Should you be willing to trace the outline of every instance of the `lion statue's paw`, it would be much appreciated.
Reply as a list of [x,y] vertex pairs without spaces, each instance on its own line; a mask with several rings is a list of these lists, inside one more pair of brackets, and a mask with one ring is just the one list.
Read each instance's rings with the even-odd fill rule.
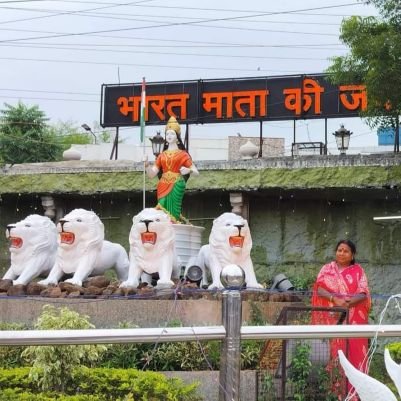
[[252,284],[247,284],[247,288],[252,289],[252,288],[257,289],[264,289],[264,286],[258,283],[250,283]]
[[68,279],[63,282],[68,283],[69,283],[74,285],[82,287],[82,280],[74,279],[75,278],[72,278]]
[[46,279],[38,281],[38,284],[43,286],[56,285],[58,284],[57,280],[51,280]]
[[174,287],[174,282],[170,280],[166,281],[164,281],[158,280],[155,288],[158,289],[168,289]]
[[121,288],[137,288],[139,285],[139,281],[135,281],[125,280],[127,281],[123,281],[119,286]]
[[219,283],[213,283],[208,286],[208,289],[212,290],[217,289],[223,289],[224,287],[221,282]]

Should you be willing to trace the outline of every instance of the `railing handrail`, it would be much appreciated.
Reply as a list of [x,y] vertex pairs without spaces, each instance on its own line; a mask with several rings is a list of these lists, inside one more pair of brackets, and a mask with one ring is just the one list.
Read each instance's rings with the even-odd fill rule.
[[[134,343],[191,341],[206,340],[224,340],[226,333],[224,326],[203,326],[199,327],[140,328],[122,329],[97,329],[75,330],[30,330],[0,331],[0,346],[54,345],[89,344]],[[241,340],[293,339],[338,338],[379,337],[401,337],[401,325],[287,325],[283,326],[241,326]]]
[[401,325],[285,325],[281,326],[242,326],[241,331],[241,340],[290,339],[305,339],[328,338],[343,338],[374,337],[377,335],[380,337],[394,337],[401,336]]
[[185,341],[208,340],[221,340],[225,338],[225,328],[222,326],[204,326],[200,327],[179,327],[157,328],[140,328],[118,329],[53,330],[16,330],[0,331],[0,345],[60,345],[83,344],[139,343],[158,342],[170,342]]

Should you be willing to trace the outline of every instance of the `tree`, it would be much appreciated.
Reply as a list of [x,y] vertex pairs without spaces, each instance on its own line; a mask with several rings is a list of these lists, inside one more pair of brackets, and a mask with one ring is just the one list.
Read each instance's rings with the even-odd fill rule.
[[378,9],[381,15],[392,23],[397,25],[401,25],[401,3],[397,0],[368,0],[367,3],[375,5]]
[[[39,109],[37,105],[29,107],[20,102],[15,106],[4,103],[5,108],[0,111],[0,162],[10,164],[35,162],[58,161],[63,160],[63,151],[67,150],[72,144],[79,144],[84,145],[93,143],[93,135],[83,131],[75,122],[69,121],[64,122],[60,121],[54,124],[48,124],[45,113]],[[112,142],[112,136],[110,132],[101,128],[99,124],[94,121],[95,134],[99,143],[108,143]]]
[[77,126],[75,122],[71,121],[58,121],[57,123],[53,124],[49,127],[53,134],[59,141],[61,145],[61,150],[59,156],[56,160],[62,160],[62,152],[70,148],[71,144],[79,144],[83,145],[87,144],[91,144],[93,139],[92,135],[86,132],[82,132],[82,129]]
[[40,162],[56,160],[61,150],[60,144],[53,132],[48,129],[45,113],[39,109],[37,105],[30,107],[26,106],[21,101],[15,106],[5,103],[5,108],[0,111],[0,160],[4,163],[14,164],[19,163]]
[[[344,20],[341,26],[340,40],[349,47],[349,54],[345,56],[333,57],[331,66],[326,71],[329,75],[329,79],[336,84],[350,84],[360,82],[366,85],[368,100],[368,108],[362,115],[371,127],[392,127],[398,134],[399,128],[399,117],[401,113],[401,27],[400,6],[398,0],[372,0],[368,1],[377,7],[381,16],[380,18],[370,17],[359,17],[355,16]],[[395,150],[399,151],[398,135],[395,135]]]
[[[96,136],[97,143],[111,143],[113,140],[112,136],[110,132],[102,128],[98,122],[93,122],[93,134],[88,133],[87,131],[83,131],[81,127],[79,127],[77,123],[73,121],[59,121],[55,124],[53,124],[49,127],[60,140],[62,144],[63,151],[67,149],[74,144],[84,145],[89,144],[93,144],[93,140],[94,140],[92,135]],[[120,138],[119,142],[124,142]]]

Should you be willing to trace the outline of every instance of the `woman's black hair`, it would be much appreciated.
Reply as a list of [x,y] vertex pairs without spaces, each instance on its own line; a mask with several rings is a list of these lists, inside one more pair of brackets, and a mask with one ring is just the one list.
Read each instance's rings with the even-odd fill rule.
[[355,244],[350,240],[343,239],[339,241],[338,242],[335,248],[335,251],[337,251],[337,250],[341,244],[343,244],[347,245],[351,249],[352,255],[353,256],[351,262],[353,265],[355,262],[356,247]]

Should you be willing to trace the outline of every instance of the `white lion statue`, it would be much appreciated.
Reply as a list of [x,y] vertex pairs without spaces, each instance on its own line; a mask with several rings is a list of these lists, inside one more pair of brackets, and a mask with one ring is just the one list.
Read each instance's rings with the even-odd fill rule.
[[197,257],[193,263],[202,268],[204,276],[203,283],[207,284],[207,273],[209,270],[213,281],[208,288],[210,289],[223,287],[220,278],[221,271],[226,265],[233,264],[240,266],[244,270],[246,283],[248,288],[264,288],[258,283],[256,279],[250,254],[252,246],[252,240],[247,220],[237,214],[231,213],[224,213],[214,220],[209,239],[209,244],[202,246]]
[[150,275],[158,272],[159,276],[156,288],[171,288],[174,284],[171,278],[178,278],[179,274],[178,260],[176,255],[175,244],[175,232],[169,216],[164,211],[153,208],[145,208],[140,213],[133,217],[133,224],[129,235],[130,249],[130,263],[128,279],[121,284],[120,287],[130,287],[137,288],[141,277],[142,281],[146,281],[150,282],[149,277],[143,275],[143,273]]
[[11,259],[11,266],[2,279],[12,279],[14,285],[22,284],[25,285],[35,278],[39,276],[48,274],[55,262],[57,249],[57,230],[56,226],[48,217],[34,214],[14,224],[8,224],[6,231],[6,236],[11,244],[9,248]]
[[62,218],[57,225],[59,236],[59,243],[56,261],[47,278],[38,283],[44,285],[57,284],[64,274],[73,274],[73,277],[65,281],[82,287],[83,281],[89,276],[102,274],[107,270],[111,268],[115,269],[119,280],[126,280],[128,275],[129,263],[127,252],[120,244],[114,243],[104,240],[104,226],[100,219],[94,212],[83,209],[75,209]]

